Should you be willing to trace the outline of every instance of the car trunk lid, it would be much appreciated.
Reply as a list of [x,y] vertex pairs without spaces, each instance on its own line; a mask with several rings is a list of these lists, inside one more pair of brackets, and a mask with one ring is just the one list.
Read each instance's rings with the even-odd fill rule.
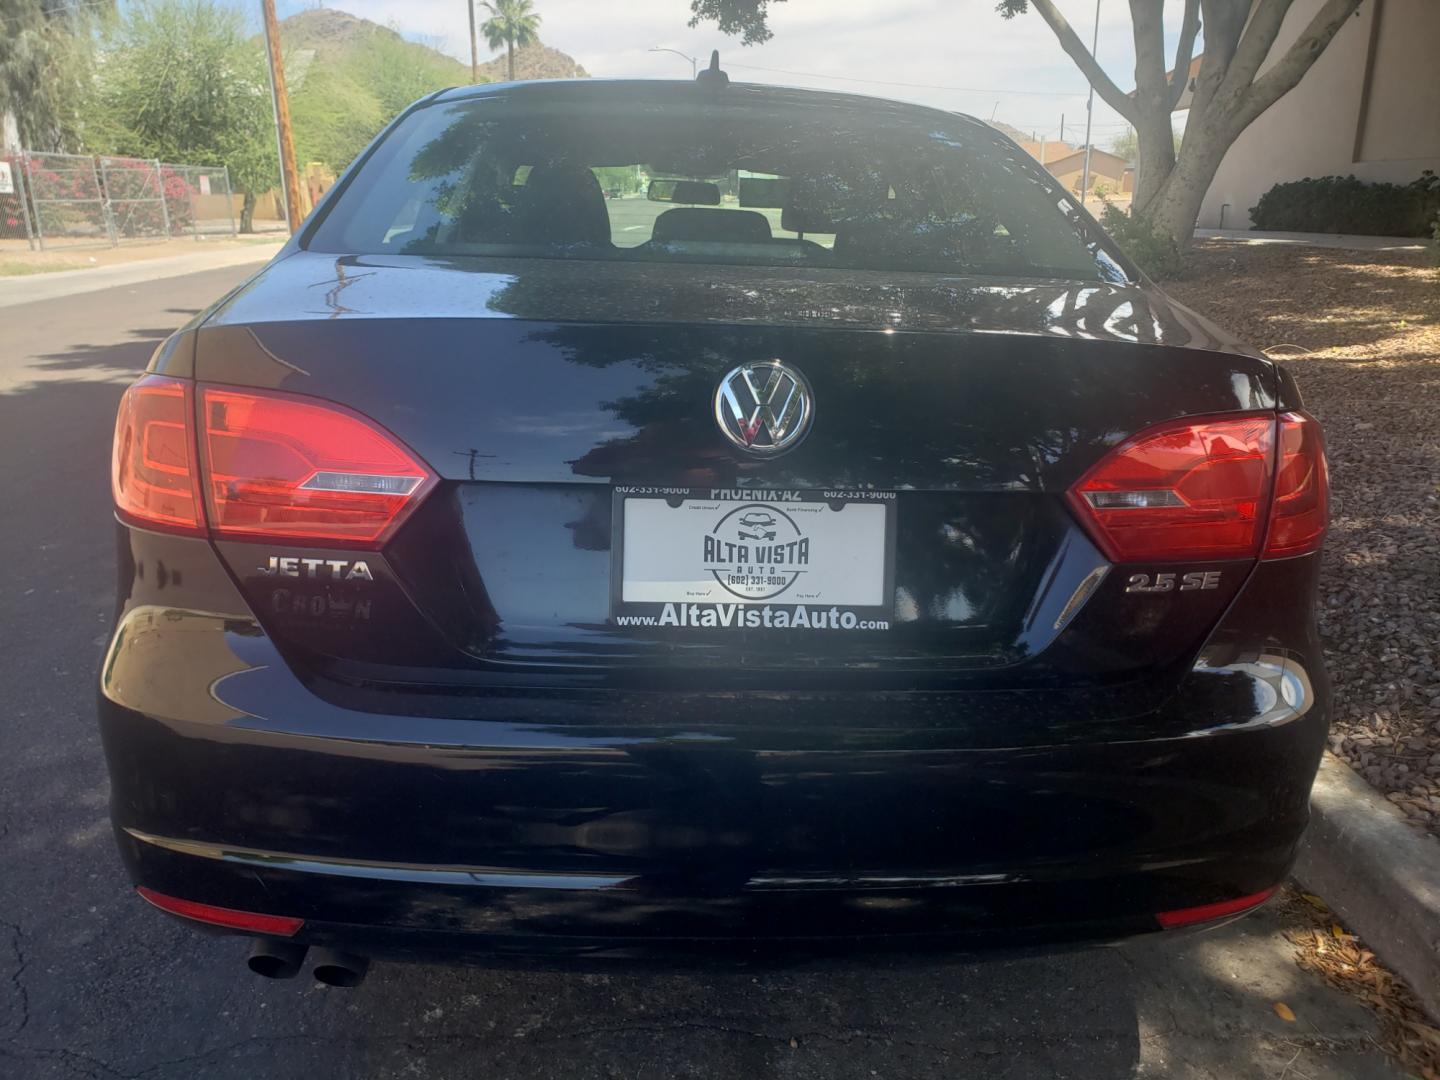
[[[276,389],[336,401],[375,420],[427,461],[442,482],[384,551],[368,555],[371,581],[276,577],[269,560],[323,555],[277,544],[221,543],[272,632],[301,652],[366,677],[446,683],[576,672],[738,679],[843,677],[900,680],[917,671],[1004,681],[1119,678],[1167,670],[1195,649],[1241,582],[1249,564],[1195,567],[1220,573],[1218,586],[1184,598],[1129,593],[1064,505],[1065,490],[1128,434],[1176,417],[1274,408],[1274,370],[1150,287],[738,267],[679,275],[661,266],[538,260],[328,258],[303,254],[278,262],[214,313],[199,333],[195,374],[204,382]],[[854,627],[812,625],[688,624],[621,625],[624,515],[684,506],[686,498],[750,521],[756,545],[798,504],[842,515],[877,506],[886,521],[866,572],[887,575],[880,603],[858,608]],[[803,374],[814,396],[814,420],[804,440],[782,456],[756,457],[725,437],[715,418],[716,387],[737,365],[778,360]]]

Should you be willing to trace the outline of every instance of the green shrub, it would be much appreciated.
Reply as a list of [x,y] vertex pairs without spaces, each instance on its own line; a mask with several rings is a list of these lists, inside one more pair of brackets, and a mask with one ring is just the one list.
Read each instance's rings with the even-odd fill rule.
[[1105,201],[1101,220],[1105,229],[1127,255],[1151,278],[1162,279],[1178,276],[1183,262],[1181,249],[1173,238],[1157,230],[1146,219],[1133,217],[1115,204]]
[[1278,184],[1261,196],[1258,205],[1249,209],[1254,228],[1261,230],[1315,232],[1414,237],[1428,235],[1432,221],[1440,210],[1440,177],[1428,169],[1418,179],[1408,184],[1372,183],[1349,177],[1330,176]]

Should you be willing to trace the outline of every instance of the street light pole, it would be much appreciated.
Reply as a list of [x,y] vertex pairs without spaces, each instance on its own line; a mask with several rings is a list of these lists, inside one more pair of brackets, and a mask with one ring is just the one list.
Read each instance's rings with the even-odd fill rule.
[[[1093,117],[1094,85],[1091,81],[1087,105],[1087,113],[1084,162],[1082,175],[1081,202],[1083,207],[1088,196],[1091,161],[1091,128]],[[1091,53],[1098,65],[1098,29],[1101,0],[1096,0],[1096,10]]]
[[288,101],[274,0],[262,0],[262,13],[267,45],[272,103],[276,125],[277,147],[281,170],[287,225],[291,234],[297,229],[302,208]]
[[650,52],[668,52],[682,57],[690,62],[692,69],[692,79],[696,77],[698,61],[696,57],[691,56],[678,50],[664,47],[654,46],[649,49]]

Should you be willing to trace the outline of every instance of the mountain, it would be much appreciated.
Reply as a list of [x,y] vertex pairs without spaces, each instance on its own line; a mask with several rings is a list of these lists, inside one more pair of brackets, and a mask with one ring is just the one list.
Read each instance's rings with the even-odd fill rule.
[[[339,173],[394,116],[413,101],[437,90],[470,83],[470,65],[425,44],[408,41],[393,29],[333,8],[305,10],[281,21],[280,27],[298,158],[301,163],[318,162]],[[571,56],[539,43],[516,50],[517,79],[566,78],[587,75]],[[480,66],[479,82],[504,80],[506,64],[504,53]]]
[[[561,51],[537,42],[532,45],[517,48],[515,54],[516,80],[557,79],[588,77],[588,73],[571,57]],[[481,81],[505,81],[507,77],[506,55],[503,50],[497,57],[480,65],[479,70]],[[485,49],[485,42],[481,38],[480,49]]]
[[[365,50],[377,38],[388,39],[398,44],[418,66],[443,70],[451,74],[454,86],[469,83],[469,65],[428,45],[407,41],[393,29],[343,11],[326,8],[318,8],[297,13],[280,22],[282,40],[287,50],[310,51],[319,58],[343,62],[356,52]],[[588,77],[588,73],[568,54],[539,42],[516,49],[515,57],[516,79],[523,80]],[[479,64],[479,82],[505,81],[507,72],[506,57],[503,49],[497,56]],[[479,43],[483,55],[488,49],[482,37]]]

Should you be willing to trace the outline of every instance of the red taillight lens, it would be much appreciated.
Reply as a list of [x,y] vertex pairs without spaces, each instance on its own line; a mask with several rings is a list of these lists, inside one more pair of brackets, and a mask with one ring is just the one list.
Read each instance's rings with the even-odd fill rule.
[[1238,914],[1257,907],[1274,895],[1279,887],[1273,887],[1263,891],[1226,901],[1194,907],[1157,913],[1156,918],[1162,929],[1172,929],[1215,920]]
[[377,545],[388,537],[436,480],[434,474],[397,440],[366,419],[339,406],[282,394],[206,387],[200,389],[206,506],[214,534],[240,538],[263,537],[331,544]]
[[206,904],[169,896],[142,886],[137,888],[138,894],[149,903],[169,913],[213,925],[276,936],[292,937],[304,924],[301,918],[249,912]]
[[1278,465],[1269,531],[1264,551],[1264,558],[1276,558],[1304,554],[1317,550],[1321,544],[1328,524],[1328,474],[1321,430],[1317,421],[1303,413],[1294,412],[1280,415]]
[[1271,485],[1275,421],[1271,414],[1172,423],[1144,432],[1115,448],[1068,492],[1072,504],[1108,557],[1115,562],[1183,561],[1253,557],[1259,552]]
[[191,425],[191,390],[188,382],[147,374],[126,390],[118,411],[112,455],[112,490],[117,509],[124,518],[142,525],[190,533],[203,533]]

